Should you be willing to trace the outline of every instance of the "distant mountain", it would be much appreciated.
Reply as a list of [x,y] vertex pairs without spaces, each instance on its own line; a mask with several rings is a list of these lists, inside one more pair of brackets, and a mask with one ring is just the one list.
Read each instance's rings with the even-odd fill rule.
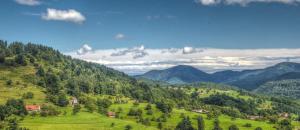
[[195,82],[204,82],[209,81],[211,80],[210,75],[206,73],[191,66],[181,65],[173,67],[163,70],[153,70],[146,73],[137,77],[141,78],[141,77],[149,79],[158,81],[162,81],[174,84],[192,83]]
[[298,63],[287,62],[283,62],[276,65],[262,69],[250,70],[238,71],[234,71],[230,70],[217,72],[212,74],[209,74],[190,66],[182,65],[163,70],[156,70],[150,71],[144,74],[136,77],[149,78],[147,79],[162,81],[170,83],[183,83],[206,82],[211,82],[222,83],[231,85],[250,90],[252,90],[269,81],[288,79],[293,79],[300,78],[300,64]]

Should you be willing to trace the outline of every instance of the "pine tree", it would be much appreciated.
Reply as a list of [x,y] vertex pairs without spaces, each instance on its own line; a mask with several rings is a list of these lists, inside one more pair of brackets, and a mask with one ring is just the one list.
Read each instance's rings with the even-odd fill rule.
[[197,118],[198,126],[198,130],[205,130],[205,124],[202,116],[200,116]]
[[214,127],[213,130],[224,130],[220,127],[220,123],[218,119],[215,119],[214,123]]

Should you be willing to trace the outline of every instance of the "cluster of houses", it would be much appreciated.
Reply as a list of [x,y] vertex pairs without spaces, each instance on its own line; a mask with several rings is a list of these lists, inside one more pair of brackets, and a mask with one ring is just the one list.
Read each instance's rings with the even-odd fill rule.
[[[41,110],[41,106],[39,105],[25,105],[25,109],[29,112],[39,112]],[[78,104],[78,101],[76,97],[72,97],[69,102],[71,102],[69,103],[73,106],[71,107],[74,107],[74,105]]]
[[[41,106],[39,105],[26,105],[25,108],[28,112],[40,112],[41,110]],[[75,105],[79,103],[76,97],[72,97],[69,102],[70,102],[70,105],[72,105],[73,108],[74,106]],[[116,113],[114,112],[109,111],[106,115],[108,116],[106,117],[115,118],[116,117]]]

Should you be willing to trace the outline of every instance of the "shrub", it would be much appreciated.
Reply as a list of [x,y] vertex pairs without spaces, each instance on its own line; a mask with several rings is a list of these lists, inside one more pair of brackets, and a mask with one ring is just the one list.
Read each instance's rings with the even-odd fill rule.
[[49,116],[55,116],[60,114],[60,112],[61,111],[57,110],[58,109],[51,105],[43,105],[41,108],[41,110],[40,115],[44,117]]
[[247,122],[246,124],[242,126],[246,127],[252,127],[252,124],[248,123]]
[[34,96],[35,95],[31,92],[26,92],[28,93],[24,93],[22,97],[24,98],[22,99],[32,99]]

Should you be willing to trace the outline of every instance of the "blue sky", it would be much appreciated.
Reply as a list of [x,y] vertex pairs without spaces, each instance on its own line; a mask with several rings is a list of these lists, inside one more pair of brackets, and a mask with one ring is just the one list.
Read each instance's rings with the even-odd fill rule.
[[[300,0],[0,0],[0,15],[1,19],[0,26],[0,38],[9,41],[18,41],[39,43],[51,46],[67,54],[71,54],[75,57],[104,64],[108,62],[112,64],[105,64],[114,67],[112,63],[116,57],[112,54],[126,50],[130,51],[120,53],[136,57],[126,63],[143,62],[147,59],[141,60],[145,56],[151,57],[152,53],[140,51],[131,51],[135,49],[138,50],[156,49],[161,51],[165,49],[170,50],[178,50],[183,53],[185,49],[195,52],[201,53],[203,48],[216,48],[226,50],[234,49],[239,50],[241,54],[246,49],[280,49],[284,48],[291,49],[293,54],[286,54],[282,61],[286,61],[286,59],[294,59],[295,55],[300,47]],[[79,55],[80,48],[84,51],[90,52],[92,50],[98,54],[92,61],[88,55],[83,58],[82,54]],[[152,69],[158,69],[171,66],[176,64],[164,65],[160,64]],[[209,66],[202,65],[197,62],[198,68],[209,68]],[[218,66],[217,70],[230,69],[231,68]],[[228,55],[228,57],[236,57],[243,54]],[[184,57],[183,60],[190,60],[194,58],[192,57]],[[267,62],[262,65],[257,68],[266,66]],[[262,53],[259,57],[268,56]],[[109,60],[106,58],[110,56],[114,56]],[[216,67],[207,70],[216,70]],[[107,55],[103,53],[110,50]],[[241,62],[240,59],[233,63]],[[119,66],[124,66],[124,61]],[[282,54],[278,52],[277,57]],[[198,58],[201,54],[194,56]],[[275,61],[271,63],[276,63],[281,61]],[[212,56],[207,54],[202,56]],[[251,57],[250,54],[245,57]]]

